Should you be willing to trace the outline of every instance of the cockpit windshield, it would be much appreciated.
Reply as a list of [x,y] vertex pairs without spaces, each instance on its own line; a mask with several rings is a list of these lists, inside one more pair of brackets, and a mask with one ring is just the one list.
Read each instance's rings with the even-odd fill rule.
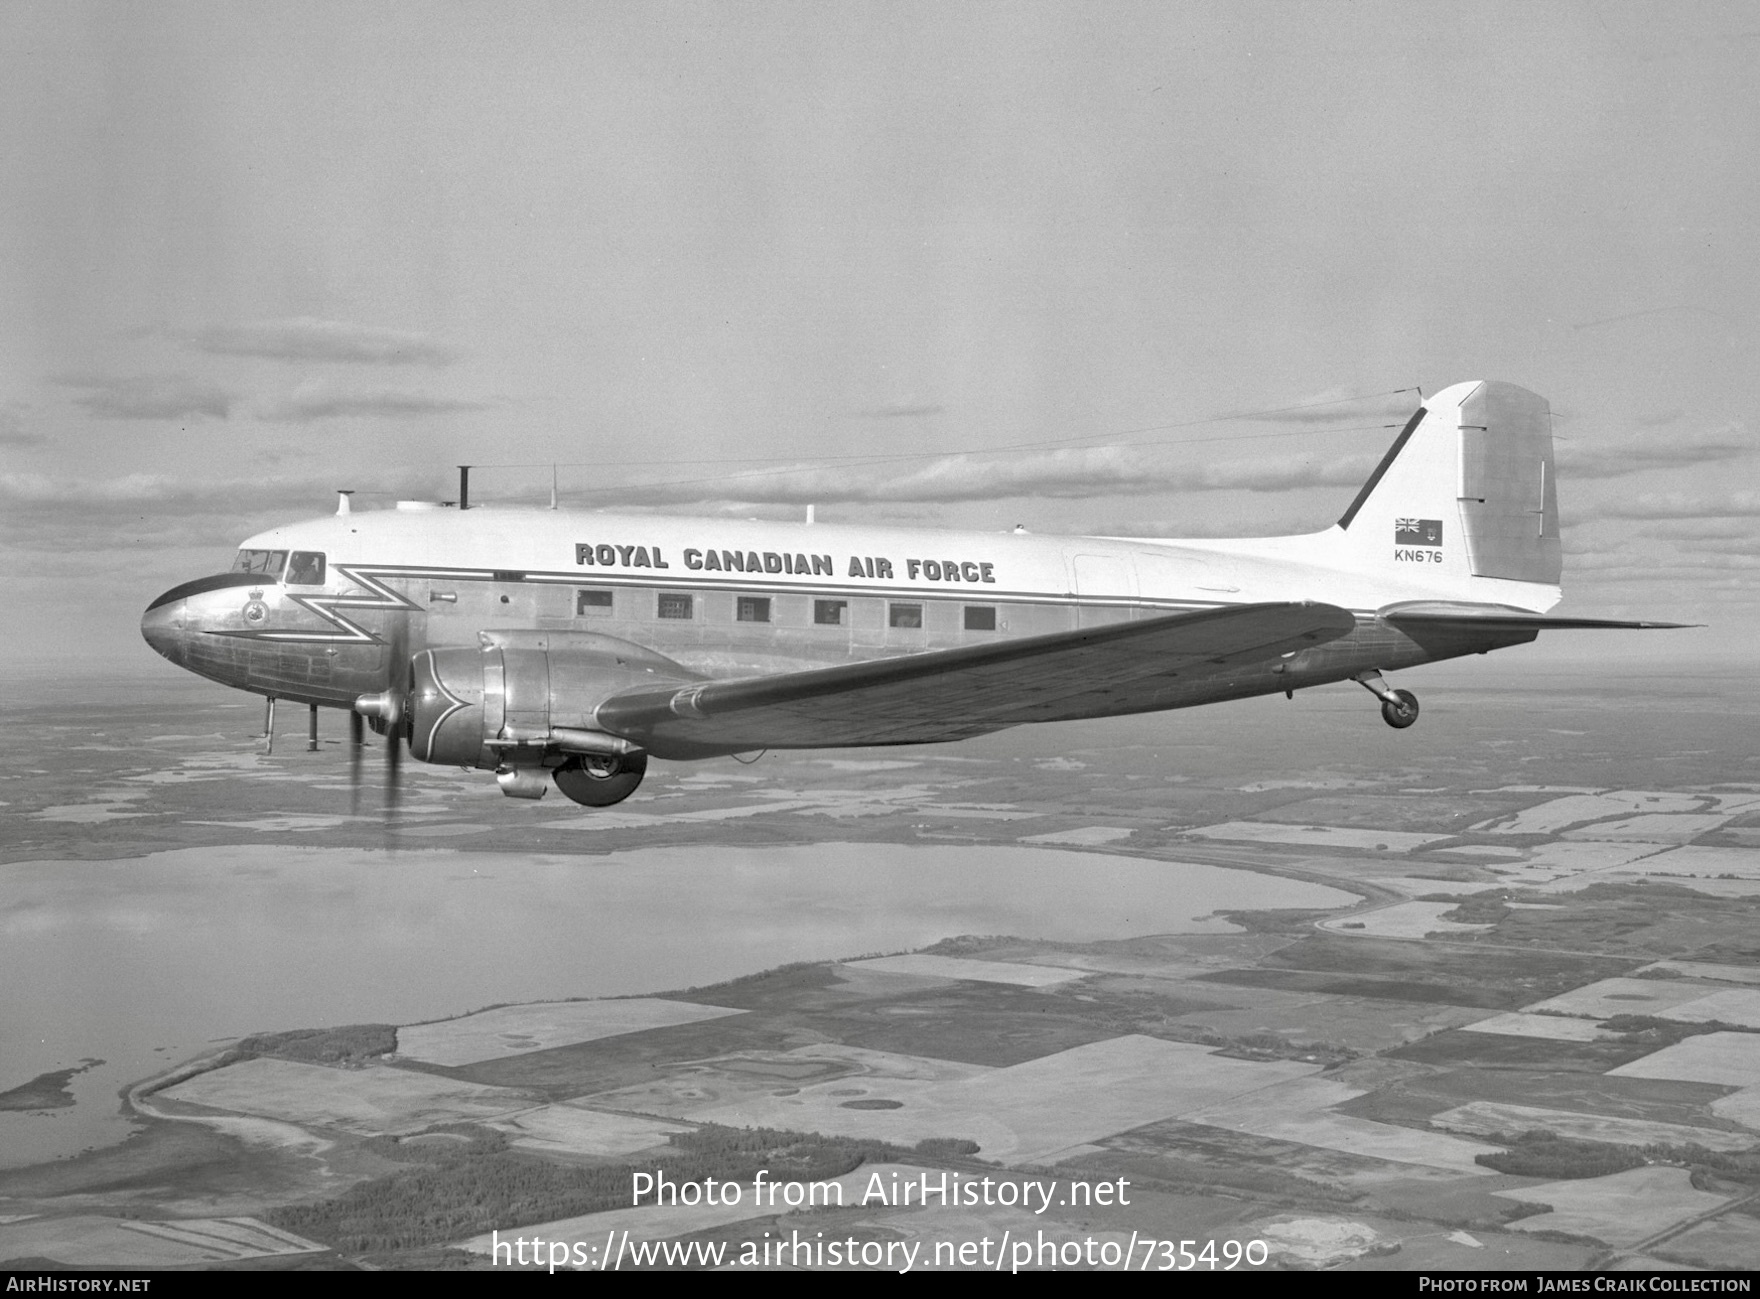
[[244,573],[259,574],[270,580],[279,580],[286,564],[287,552],[282,550],[245,550],[239,551],[231,571]]
[[325,581],[325,555],[320,552],[305,552],[295,551],[291,553],[285,580],[290,584],[309,585],[322,585]]

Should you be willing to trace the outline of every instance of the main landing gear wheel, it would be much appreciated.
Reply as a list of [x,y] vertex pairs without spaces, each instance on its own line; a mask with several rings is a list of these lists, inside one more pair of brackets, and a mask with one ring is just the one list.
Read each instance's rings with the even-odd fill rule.
[[1382,716],[1388,726],[1398,729],[1405,729],[1414,724],[1419,714],[1418,699],[1408,690],[1390,688],[1377,670],[1370,669],[1357,673],[1351,678],[1375,695],[1381,703]]
[[1415,695],[1406,690],[1399,689],[1392,691],[1394,698],[1384,699],[1381,704],[1381,712],[1385,722],[1391,727],[1398,729],[1404,729],[1414,724],[1419,714],[1419,704]]
[[589,755],[571,758],[554,772],[554,782],[562,793],[576,803],[592,807],[610,806],[625,800],[641,784],[647,765],[645,752],[621,756]]

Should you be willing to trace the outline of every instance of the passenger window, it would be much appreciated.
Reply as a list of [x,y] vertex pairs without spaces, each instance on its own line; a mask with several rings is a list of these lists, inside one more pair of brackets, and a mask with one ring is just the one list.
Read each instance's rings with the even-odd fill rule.
[[997,626],[995,607],[973,606],[966,606],[964,610],[964,626],[966,630],[995,631]]
[[613,610],[613,592],[609,590],[584,590],[577,590],[576,607],[576,616],[599,615],[610,615]]
[[816,625],[844,625],[847,601],[837,600],[814,600],[814,621]]
[[736,607],[736,620],[742,622],[762,622],[766,623],[770,621],[770,599],[766,597],[752,597],[742,596],[737,598]]
[[658,596],[657,616],[661,619],[690,620],[693,616],[693,597],[688,594],[663,593]]
[[326,570],[326,556],[319,552],[296,552],[291,553],[288,565],[286,581],[290,584],[311,585],[321,585],[325,582]]
[[919,604],[908,604],[892,603],[889,607],[889,625],[894,628],[921,628],[923,624],[922,618],[923,606]]

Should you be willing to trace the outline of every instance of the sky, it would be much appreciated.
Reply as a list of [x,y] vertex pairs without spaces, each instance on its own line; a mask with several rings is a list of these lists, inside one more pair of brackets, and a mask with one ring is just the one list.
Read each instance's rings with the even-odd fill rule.
[[945,526],[1159,536],[1261,535],[1319,530],[1336,519],[1420,396],[1469,378],[1507,379],[1553,402],[1566,556],[1564,614],[1705,622],[1707,631],[1621,653],[1743,654],[1760,630],[1759,307],[1760,14],[1745,3],[766,3],[14,3],[0,9],[0,540],[15,662],[151,670],[138,614],[161,589],[223,567],[246,534],[334,509],[334,488],[355,488],[357,509],[456,495],[456,464],[475,463],[473,502],[547,501],[553,463],[564,504],[714,514]]

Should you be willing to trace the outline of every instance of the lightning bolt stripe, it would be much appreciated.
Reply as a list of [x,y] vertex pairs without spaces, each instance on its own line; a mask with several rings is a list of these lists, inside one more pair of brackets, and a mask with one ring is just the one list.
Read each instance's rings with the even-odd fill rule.
[[334,564],[333,568],[363,589],[334,595],[288,593],[286,598],[339,630],[326,632],[296,630],[226,632],[221,634],[255,640],[286,643],[382,644],[383,638],[361,626],[341,610],[420,611],[423,606],[385,585],[381,577],[416,575],[464,580],[481,579],[486,576],[481,570],[459,569],[412,569],[401,566]]

